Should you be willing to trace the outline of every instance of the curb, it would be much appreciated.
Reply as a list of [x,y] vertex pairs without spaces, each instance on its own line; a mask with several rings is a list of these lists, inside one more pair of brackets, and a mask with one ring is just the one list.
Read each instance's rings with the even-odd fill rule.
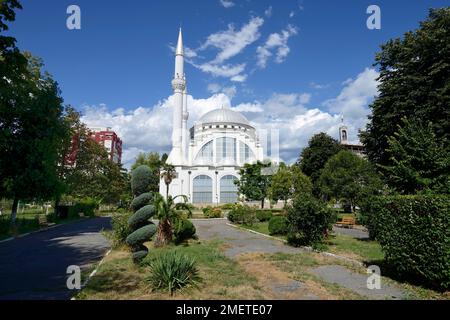
[[[109,249],[92,272],[90,273],[88,277],[83,284],[82,284],[80,289],[77,293],[81,292],[87,285],[91,279],[93,277],[94,277],[100,267],[103,263],[106,257],[111,253],[112,249]],[[74,297],[73,297],[69,300],[78,300]]]
[[[311,247],[307,246],[303,246],[298,248],[306,250],[308,251],[317,253],[328,256],[347,261],[348,262],[355,264],[359,266],[364,267],[364,265],[362,262],[346,257],[338,255],[333,253],[321,251],[316,250]],[[248,229],[229,223],[226,224],[226,225],[245,231],[263,236],[267,238],[273,239],[282,242],[287,245],[287,241],[276,237],[265,234],[252,230]]]

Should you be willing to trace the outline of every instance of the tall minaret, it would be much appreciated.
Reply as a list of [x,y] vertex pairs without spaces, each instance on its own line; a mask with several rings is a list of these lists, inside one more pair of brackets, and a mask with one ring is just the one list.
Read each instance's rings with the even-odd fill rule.
[[187,85],[185,89],[183,92],[183,104],[182,125],[182,149],[183,159],[186,163],[187,162],[188,156],[188,147],[189,149],[188,140],[189,134],[187,128],[187,123],[189,116],[188,110],[187,107]]
[[183,116],[183,106],[184,94],[186,87],[186,83],[184,75],[184,53],[182,35],[181,27],[179,33],[175,56],[175,67],[174,78],[172,81],[172,87],[174,91],[175,100],[173,114],[173,122],[172,145],[172,150],[167,161],[173,165],[181,165],[184,159],[183,152],[183,132],[182,128]]

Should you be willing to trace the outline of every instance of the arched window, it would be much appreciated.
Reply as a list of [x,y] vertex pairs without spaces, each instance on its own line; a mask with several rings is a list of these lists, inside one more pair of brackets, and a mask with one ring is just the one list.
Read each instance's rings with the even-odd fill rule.
[[201,175],[194,178],[193,183],[193,203],[212,203],[212,195],[213,191],[212,189],[213,183],[212,179],[208,176],[204,175]]
[[253,153],[249,146],[245,143],[241,142],[239,142],[240,161],[243,163],[248,163],[252,162],[255,158]]
[[214,162],[213,159],[213,142],[212,140],[210,141],[204,145],[197,155],[196,160],[197,161],[199,161],[203,163],[208,163],[212,164]]
[[227,175],[227,176],[222,177],[220,181],[220,202],[223,203],[233,203],[237,202],[238,198],[238,189],[234,182],[234,181],[238,179],[236,177],[231,175]]
[[223,137],[222,138],[218,138],[216,141],[216,148],[217,162],[219,163],[223,162],[236,161],[236,138]]

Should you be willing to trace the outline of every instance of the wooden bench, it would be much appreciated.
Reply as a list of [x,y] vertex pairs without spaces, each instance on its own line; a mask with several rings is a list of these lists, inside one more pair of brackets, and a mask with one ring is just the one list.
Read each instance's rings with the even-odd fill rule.
[[350,228],[354,228],[353,227],[356,223],[356,222],[354,217],[343,217],[342,220],[337,222],[336,225],[338,226]]
[[49,223],[46,215],[37,215],[36,217],[38,221],[39,227],[48,227],[53,225],[56,223]]

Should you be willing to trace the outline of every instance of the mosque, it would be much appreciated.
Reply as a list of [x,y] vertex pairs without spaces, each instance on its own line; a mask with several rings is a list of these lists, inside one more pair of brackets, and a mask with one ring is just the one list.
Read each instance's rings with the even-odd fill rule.
[[[189,117],[187,101],[187,85],[184,70],[184,54],[182,33],[180,28],[175,55],[175,70],[172,84],[175,100],[173,114],[172,149],[166,161],[174,166],[177,173],[169,188],[169,196],[186,195],[190,203],[199,204],[214,204],[233,203],[238,201],[237,187],[234,182],[239,178],[239,170],[244,164],[259,161],[263,161],[264,157],[263,147],[259,140],[256,130],[243,115],[226,107],[220,106],[213,110],[204,114],[190,129],[186,128]],[[162,180],[160,186],[160,193],[166,196],[166,186]]]

